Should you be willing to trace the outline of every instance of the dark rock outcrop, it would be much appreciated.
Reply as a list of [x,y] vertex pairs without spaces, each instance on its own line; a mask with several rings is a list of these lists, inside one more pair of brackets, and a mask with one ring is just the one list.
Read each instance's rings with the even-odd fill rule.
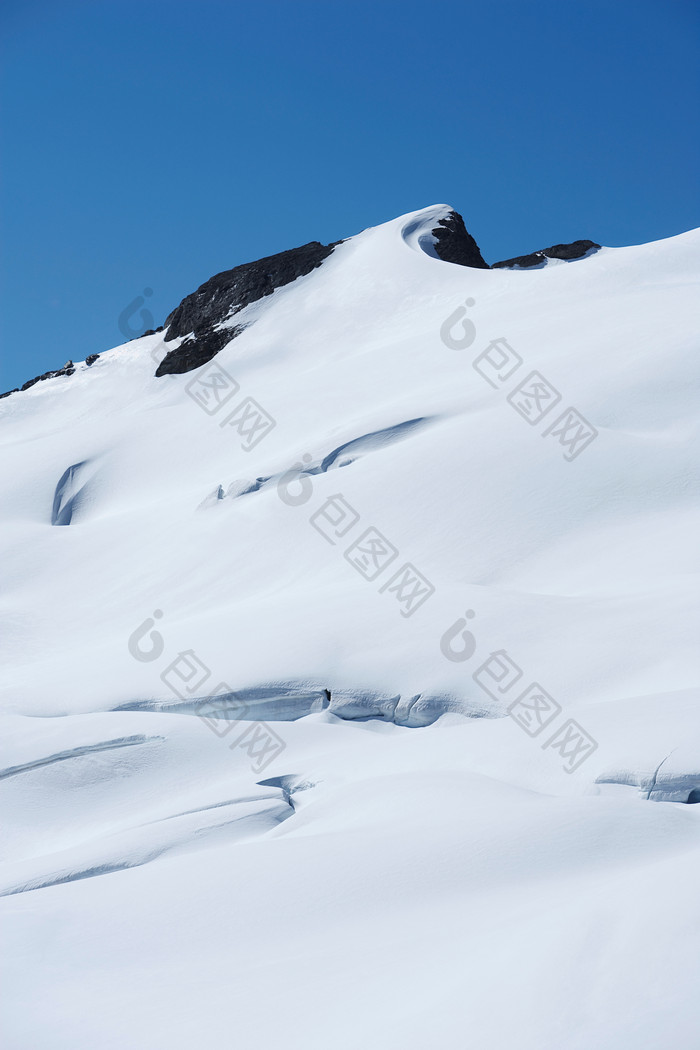
[[210,361],[223,347],[244,330],[244,326],[240,325],[221,329],[214,329],[201,331],[185,341],[178,347],[166,353],[155,372],[156,377],[171,374],[183,374],[193,370]]
[[61,369],[49,371],[31,379],[23,384],[21,388],[16,388],[10,391],[0,394],[0,399],[7,397],[14,393],[27,390],[39,382],[59,376],[72,376],[76,370],[72,360],[68,360]]
[[187,372],[208,362],[233,338],[242,330],[244,326],[219,327],[247,306],[317,268],[328,257],[339,242],[327,245],[314,241],[300,247],[233,268],[215,275],[182,301],[166,320],[166,343],[178,337],[189,337],[177,348],[169,352],[160,363],[155,375],[178,374]]
[[568,244],[558,244],[530,254],[510,259],[492,264],[492,268],[503,268],[514,267],[529,268],[544,265],[547,259],[573,260],[578,259],[598,250],[601,246],[595,242],[588,240],[579,240]]
[[441,260],[461,265],[475,268],[490,268],[484,260],[477,244],[473,237],[467,232],[462,216],[453,210],[446,218],[442,219],[438,225],[432,232],[436,239],[435,250]]
[[[150,335],[165,331],[164,344],[183,337],[182,345],[167,352],[155,372],[156,376],[186,373],[208,362],[229,342],[245,329],[245,325],[231,325],[231,319],[246,307],[319,267],[342,241],[326,245],[314,240],[300,247],[233,268],[214,276],[185,298],[167,318],[164,324],[143,334]],[[476,242],[466,229],[462,216],[452,210],[433,230],[436,254],[444,261],[474,268],[489,268]],[[544,266],[547,259],[575,260],[591,254],[601,246],[591,240],[579,240],[568,244],[559,244],[522,256],[494,263],[491,268],[521,267],[526,268]],[[70,360],[61,369],[50,371],[29,380],[21,387],[0,394],[0,399],[30,388],[39,382],[55,377],[72,375],[76,369]],[[85,363],[91,367],[100,354],[90,354]]]

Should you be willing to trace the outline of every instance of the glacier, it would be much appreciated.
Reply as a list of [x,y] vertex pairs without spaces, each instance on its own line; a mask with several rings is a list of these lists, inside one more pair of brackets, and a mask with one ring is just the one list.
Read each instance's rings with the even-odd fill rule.
[[308,270],[266,289],[267,259],[255,274],[260,288],[219,317],[174,310],[178,327],[145,334],[0,400],[2,719],[0,917],[3,940],[2,1029],[9,1049],[227,1047],[410,1050],[475,1044],[494,1050],[657,1050],[699,1038],[700,709],[698,647],[698,309],[700,230],[637,247],[581,249],[578,255],[487,267],[473,242],[445,259],[445,231],[458,230],[452,207],[436,204],[309,253]]

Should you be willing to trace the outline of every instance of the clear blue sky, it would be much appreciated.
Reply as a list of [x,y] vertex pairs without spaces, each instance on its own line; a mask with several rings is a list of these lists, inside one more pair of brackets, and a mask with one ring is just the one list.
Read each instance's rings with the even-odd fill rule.
[[157,326],[181,299],[217,271],[315,239],[328,242],[441,200],[459,209],[488,262],[580,237],[620,246],[671,236],[699,225],[698,152],[700,6],[693,0],[556,0],[463,2],[262,0],[258,2],[37,2],[2,3],[2,360],[0,390],[10,389],[38,373],[123,342],[117,324],[121,310],[147,287],[154,291],[147,303]]

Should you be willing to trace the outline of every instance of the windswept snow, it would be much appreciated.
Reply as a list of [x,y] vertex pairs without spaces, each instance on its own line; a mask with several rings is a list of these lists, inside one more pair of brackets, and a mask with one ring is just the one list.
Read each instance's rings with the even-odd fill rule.
[[245,329],[199,371],[154,377],[164,351],[161,333],[143,337],[0,402],[2,721],[0,777],[5,829],[0,870],[5,1043],[11,1050],[98,1047],[383,1050],[482,1045],[492,1050],[653,1050],[698,1042],[700,805],[700,742],[697,588],[699,559],[697,285],[700,274],[700,232],[527,270],[465,268],[438,259],[431,230],[451,210],[440,204],[366,231],[338,245],[320,267],[245,308]]

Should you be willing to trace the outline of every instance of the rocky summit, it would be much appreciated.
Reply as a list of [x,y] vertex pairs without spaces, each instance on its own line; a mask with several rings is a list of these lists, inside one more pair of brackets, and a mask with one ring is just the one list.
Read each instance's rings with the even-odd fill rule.
[[166,320],[165,343],[184,336],[184,342],[166,354],[156,370],[156,376],[185,373],[208,362],[243,328],[230,323],[231,319],[247,306],[317,268],[332,252],[338,242],[328,245],[313,241],[300,247],[238,266],[214,276],[185,298]]
[[[325,245],[316,241],[218,273],[182,300],[155,332],[165,330],[164,343],[166,351],[155,372],[156,377],[187,373],[207,363],[248,326],[235,323],[234,318],[247,307],[320,267],[343,240]],[[529,254],[490,264],[485,261],[476,241],[466,228],[462,214],[448,208],[432,230],[434,254],[442,261],[474,269],[543,267],[549,259],[570,261],[586,257],[599,249],[600,245],[590,240],[580,240],[567,244],[558,244]],[[62,368],[47,372],[28,381],[22,387],[0,394],[0,399],[23,391],[44,380],[73,374],[75,369],[71,361]],[[91,353],[85,361],[89,367],[99,356]],[[168,344],[178,340],[178,344],[169,349]],[[143,335],[155,334],[153,329]]]

